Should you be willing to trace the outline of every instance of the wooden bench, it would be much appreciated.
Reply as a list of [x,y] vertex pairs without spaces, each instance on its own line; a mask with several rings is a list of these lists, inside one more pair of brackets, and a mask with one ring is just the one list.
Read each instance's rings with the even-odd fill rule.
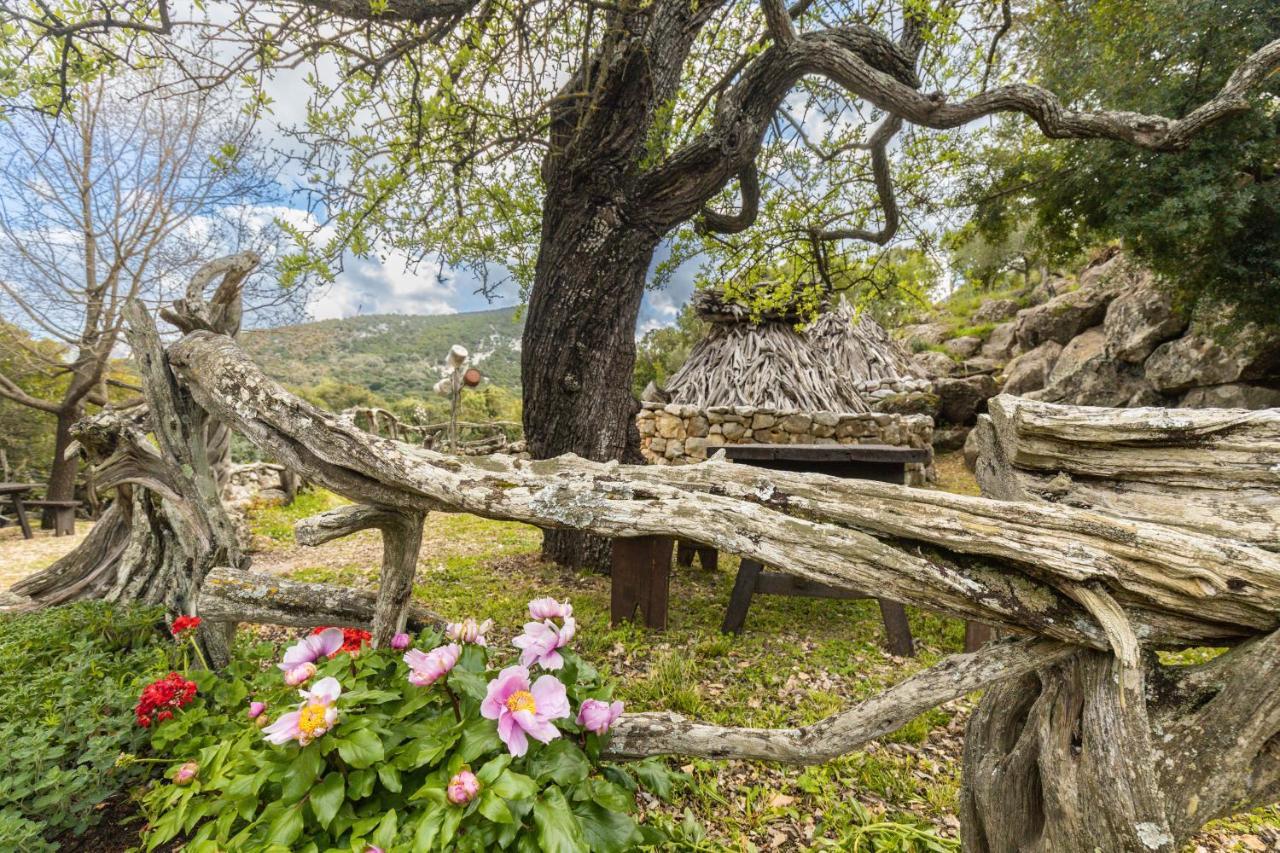
[[28,500],[24,502],[26,508],[36,508],[52,510],[54,536],[74,535],[75,513],[81,502],[74,500]]
[[[662,631],[667,624],[672,546],[676,545],[676,563],[688,568],[696,555],[703,569],[716,570],[719,556],[714,547],[667,537],[652,536],[613,540],[611,615],[614,623],[635,618],[638,612],[645,625]],[[904,483],[907,464],[929,462],[929,451],[879,445],[750,445],[724,445],[725,456],[737,462],[780,470],[816,471],[838,476]],[[738,634],[743,628],[752,597],[756,594],[791,595],[845,599],[873,598],[869,594],[833,588],[780,572],[767,572],[759,561],[742,559],[721,630]],[[878,599],[890,652],[905,657],[914,654],[914,645],[903,606],[897,603]],[[976,623],[966,625],[965,645],[968,650],[975,649],[991,638],[990,628]]]

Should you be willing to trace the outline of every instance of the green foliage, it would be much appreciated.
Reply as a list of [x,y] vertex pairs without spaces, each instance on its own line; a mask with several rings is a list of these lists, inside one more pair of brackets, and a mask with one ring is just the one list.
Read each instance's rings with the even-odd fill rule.
[[263,502],[250,505],[247,515],[253,535],[260,535],[282,542],[293,542],[294,525],[297,521],[320,513],[349,502],[326,489],[316,487],[300,490],[293,501],[287,505]]
[[[647,837],[631,816],[638,787],[670,793],[670,773],[659,761],[621,767],[600,761],[601,738],[582,729],[571,717],[555,721],[561,736],[545,745],[530,739],[528,754],[513,759],[498,736],[496,722],[479,715],[490,677],[488,649],[467,644],[455,668],[429,688],[410,685],[400,651],[363,649],[357,657],[341,654],[320,662],[315,680],[332,676],[342,684],[337,725],[306,746],[270,744],[246,714],[249,699],[266,702],[272,719],[293,709],[297,693],[283,684],[279,669],[263,663],[273,649],[262,644],[237,654],[235,662],[218,676],[203,671],[192,675],[201,687],[197,698],[174,719],[153,728],[152,748],[175,763],[166,776],[172,781],[182,761],[197,761],[199,773],[190,786],[159,781],[142,798],[150,826],[145,839],[149,851],[182,834],[190,851],[270,848],[363,850],[367,844],[386,849],[604,851],[631,849]],[[607,699],[612,691],[593,667],[570,650],[563,668],[555,673],[567,689],[570,706],[575,712],[585,698]],[[457,806],[445,796],[452,775],[474,769],[481,791],[471,802]],[[432,633],[418,639],[424,650],[438,645],[442,638]]]
[[116,765],[121,752],[133,752],[146,743],[145,732],[135,724],[131,710],[148,675],[164,667],[172,645],[156,608],[128,608],[102,603],[80,603],[23,615],[0,616],[0,741],[5,747],[4,773],[0,775],[0,850],[41,850],[65,832],[81,835],[98,821],[96,806],[145,778],[149,764]]
[[[1253,319],[1280,320],[1280,79],[1273,75],[1249,100],[1251,109],[1217,123],[1194,138],[1186,150],[1172,154],[1148,152],[1117,142],[1049,142],[1023,121],[1003,121],[981,156],[983,176],[972,184],[965,198],[976,203],[978,225],[991,240],[1005,240],[1022,222],[1034,222],[1035,237],[1058,263],[1094,243],[1118,239],[1149,267],[1166,277],[1187,305],[1203,301],[1242,305]],[[1153,0],[1057,3],[1033,2],[1019,50],[1039,82],[1076,104],[1181,116],[1213,96],[1245,55],[1280,35],[1280,6],[1270,0],[1230,0],[1226,2]]]
[[662,387],[683,365],[693,347],[706,334],[705,323],[698,318],[690,302],[678,314],[674,325],[648,330],[638,343],[632,386],[633,393],[639,396],[651,381]]

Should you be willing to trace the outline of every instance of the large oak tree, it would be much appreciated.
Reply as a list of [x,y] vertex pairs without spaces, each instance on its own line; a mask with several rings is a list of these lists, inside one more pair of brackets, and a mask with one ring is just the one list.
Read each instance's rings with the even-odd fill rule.
[[[826,254],[852,241],[888,245],[903,223],[891,162],[930,144],[930,130],[948,130],[997,113],[1022,113],[1048,138],[1105,138],[1152,151],[1178,150],[1208,125],[1250,108],[1250,95],[1280,64],[1280,39],[1259,44],[1214,96],[1168,117],[1069,105],[1045,89],[1016,80],[1001,62],[1003,37],[1019,23],[1010,4],[967,0],[841,2],[760,0],[256,0],[209,3],[209,18],[184,22],[164,0],[101,0],[88,4],[39,3],[4,12],[3,79],[11,102],[30,91],[38,108],[57,110],[73,80],[112,61],[185,60],[171,34],[185,26],[204,28],[225,47],[218,79],[271,93],[271,75],[305,73],[312,101],[298,148],[332,237],[298,255],[293,271],[319,270],[346,248],[369,253],[389,244],[489,276],[503,268],[529,289],[523,353],[524,418],[530,449],[540,457],[572,452],[596,461],[627,456],[633,432],[630,386],[636,317],[657,248],[672,235],[697,235],[726,246],[760,222],[771,236],[746,254],[785,253],[821,272]],[[604,540],[550,531],[544,552],[569,565],[601,562]],[[914,200],[931,192],[923,182],[907,195]]]

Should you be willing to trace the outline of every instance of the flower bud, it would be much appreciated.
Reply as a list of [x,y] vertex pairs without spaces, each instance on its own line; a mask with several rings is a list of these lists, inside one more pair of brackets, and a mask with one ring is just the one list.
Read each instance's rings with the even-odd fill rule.
[[249,706],[248,715],[250,719],[258,719],[266,709],[266,704],[259,701],[252,701]]
[[307,662],[285,672],[284,679],[285,683],[290,686],[297,686],[306,682],[317,672],[316,667],[313,663]]
[[397,650],[402,650],[409,647],[411,640],[410,635],[404,632],[399,632],[393,636],[390,644],[392,649]]
[[271,723],[270,716],[264,713],[255,718],[255,724],[260,729],[264,728]]
[[459,805],[465,805],[475,798],[480,792],[480,783],[476,776],[468,769],[464,768],[451,778],[447,788],[447,797],[452,804]]
[[622,712],[624,704],[620,701],[615,701],[611,704],[595,699],[585,699],[582,704],[576,721],[586,729],[598,735],[603,735],[614,724]]
[[174,784],[180,786],[186,786],[191,784],[195,779],[199,771],[199,766],[197,762],[190,761],[181,765],[178,769],[173,779]]

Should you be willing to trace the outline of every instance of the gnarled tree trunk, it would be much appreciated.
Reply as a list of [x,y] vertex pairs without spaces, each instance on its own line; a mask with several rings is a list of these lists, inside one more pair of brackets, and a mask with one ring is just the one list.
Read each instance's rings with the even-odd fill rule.
[[[544,209],[544,237],[522,343],[523,422],[529,450],[535,458],[551,458],[568,452],[595,461],[620,460],[639,463],[639,437],[633,420],[639,407],[630,390],[635,356],[635,329],[647,272],[657,244],[656,236],[643,233],[624,223],[619,203],[608,198],[585,200],[576,195],[565,198],[549,192]],[[606,571],[609,565],[609,540],[575,530],[545,529],[542,555],[562,565]]]
[[[152,318],[139,302],[128,307],[128,341],[143,376],[147,408],[118,413],[109,408],[70,427],[68,448],[81,450],[100,466],[95,479],[100,489],[117,489],[116,499],[79,546],[46,569],[15,584],[11,592],[26,599],[22,607],[46,606],[87,597],[162,603],[172,612],[190,613],[203,575],[215,565],[246,566],[233,528],[219,500],[229,472],[230,432],[225,425],[206,415],[175,382]],[[199,329],[233,335],[240,330],[242,283],[259,262],[256,254],[242,253],[211,261],[193,275],[185,297],[162,314],[186,333]],[[219,285],[207,302],[204,290],[218,277]],[[158,441],[158,453],[147,438],[148,432]],[[217,639],[210,642],[217,655]]]

